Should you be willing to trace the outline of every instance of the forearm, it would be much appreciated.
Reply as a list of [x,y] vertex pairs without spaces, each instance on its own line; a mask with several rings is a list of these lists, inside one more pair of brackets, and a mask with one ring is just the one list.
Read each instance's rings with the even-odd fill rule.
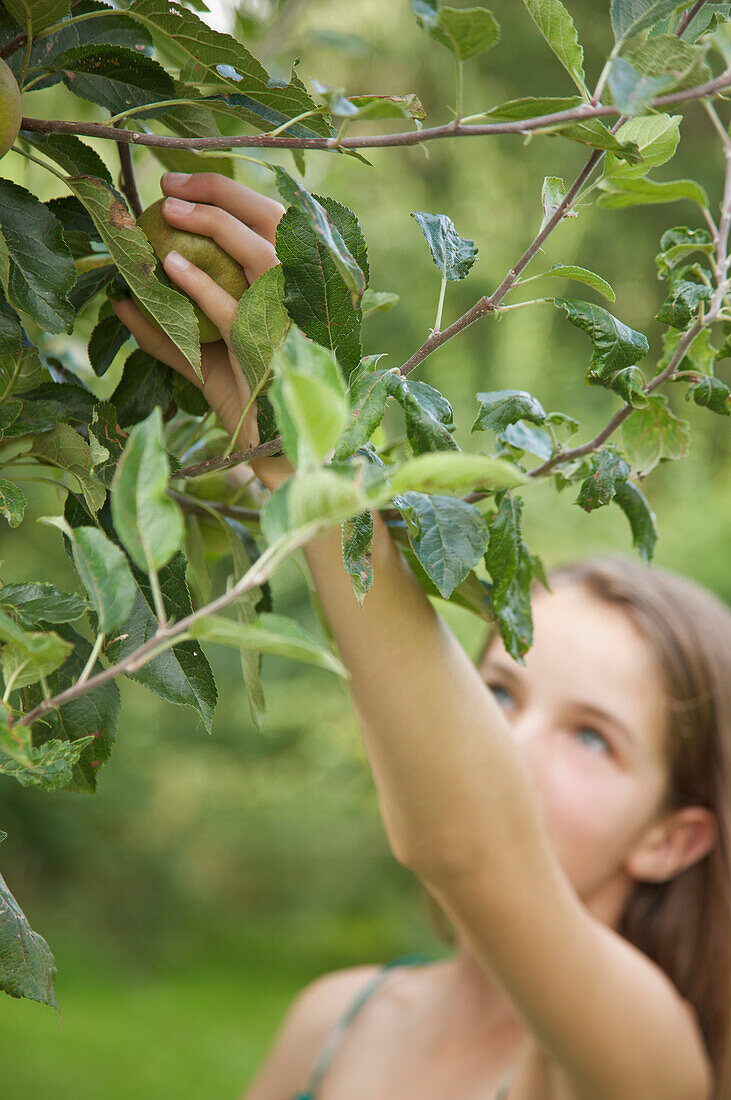
[[382,518],[374,512],[373,584],[360,608],[342,564],[339,527],[305,545],[305,556],[342,658],[351,675],[349,686],[375,779],[382,815],[395,856],[423,877],[460,871],[489,862],[499,882],[502,860],[506,874],[514,874],[516,857],[529,859],[538,851],[537,836],[539,825],[535,801],[525,763],[502,712],[460,644],[433,607],[400,554]]

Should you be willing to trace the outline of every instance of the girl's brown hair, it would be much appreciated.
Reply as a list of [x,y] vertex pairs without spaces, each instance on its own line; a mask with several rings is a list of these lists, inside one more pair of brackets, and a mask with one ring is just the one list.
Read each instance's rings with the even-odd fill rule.
[[[721,599],[694,581],[660,568],[647,566],[628,558],[604,556],[570,562],[552,569],[547,576],[552,590],[566,584],[580,584],[590,595],[623,609],[647,640],[655,653],[666,696],[668,780],[664,809],[668,811],[692,804],[712,809],[717,821],[717,838],[709,854],[665,883],[639,882],[627,904],[617,930],[664,970],[681,994],[695,1008],[716,1076],[713,1100],[731,1100],[731,610]],[[454,930],[434,899],[426,897],[437,931],[447,942],[454,943]],[[497,631],[492,626],[478,662],[478,668]],[[531,593],[534,598],[546,590],[534,580]]]

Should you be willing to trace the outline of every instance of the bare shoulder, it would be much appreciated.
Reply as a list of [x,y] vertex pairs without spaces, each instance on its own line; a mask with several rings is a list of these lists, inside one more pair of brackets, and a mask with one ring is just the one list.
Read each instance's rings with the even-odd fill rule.
[[314,979],[301,990],[289,1005],[263,1064],[241,1100],[291,1100],[304,1089],[316,1057],[335,1024],[356,995],[380,968],[377,964],[365,964],[329,972]]

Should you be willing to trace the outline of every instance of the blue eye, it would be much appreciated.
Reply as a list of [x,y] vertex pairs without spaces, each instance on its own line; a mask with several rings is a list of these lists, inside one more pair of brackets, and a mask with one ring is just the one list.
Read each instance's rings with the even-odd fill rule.
[[[590,727],[582,727],[577,730],[579,735],[584,734],[589,734],[594,736],[601,743],[599,751],[602,751],[602,747],[607,753],[611,753],[612,749],[610,743],[607,738],[596,730]],[[599,742],[595,741],[595,745]]]
[[489,689],[500,703],[499,693],[504,693],[508,697],[508,701],[512,699],[512,694],[509,690],[502,686],[497,684],[488,684]]

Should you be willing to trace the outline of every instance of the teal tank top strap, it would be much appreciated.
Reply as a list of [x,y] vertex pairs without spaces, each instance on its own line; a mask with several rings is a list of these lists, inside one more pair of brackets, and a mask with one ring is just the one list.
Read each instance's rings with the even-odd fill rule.
[[316,1100],[320,1088],[325,1075],[350,1026],[371,995],[377,990],[393,968],[408,965],[421,965],[435,961],[431,957],[420,953],[410,953],[383,964],[354,999],[332,1029],[315,1062],[305,1091],[295,1096],[292,1100]]

